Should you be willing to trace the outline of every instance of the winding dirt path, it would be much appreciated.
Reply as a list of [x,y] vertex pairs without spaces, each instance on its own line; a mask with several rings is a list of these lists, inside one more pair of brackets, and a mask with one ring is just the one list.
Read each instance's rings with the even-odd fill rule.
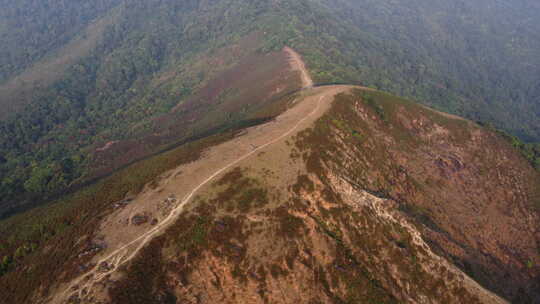
[[[175,207],[155,226],[148,230],[136,231],[129,235],[121,237],[112,251],[106,253],[104,257],[95,260],[96,266],[73,281],[62,289],[63,291],[50,303],[65,303],[71,296],[76,295],[81,299],[87,299],[93,296],[96,285],[117,271],[120,267],[136,257],[140,250],[155,237],[165,231],[178,217],[183,211],[187,203],[191,201],[195,194],[217,177],[235,165],[266,148],[285,139],[301,129],[300,126],[307,127],[328,109],[335,95],[351,88],[346,86],[336,86],[309,90],[310,96],[304,97],[289,110],[280,116],[275,122],[251,128],[247,135],[241,136],[243,149],[240,153],[228,155],[219,152],[221,147],[217,146],[214,153],[196,162],[209,168],[205,179],[191,186],[180,184],[174,180],[182,172],[187,172],[183,176],[189,176],[198,171],[197,167],[182,166],[173,172],[170,177],[161,182],[168,185],[168,191],[177,188],[191,189]],[[228,151],[231,147],[239,146],[239,142],[233,141],[228,144]],[[143,201],[151,201],[143,195],[139,200]],[[137,229],[131,225],[123,229]],[[99,265],[106,265],[105,269]],[[225,159],[231,159],[225,163]],[[198,177],[192,177],[196,181]]]
[[[220,145],[213,147],[199,160],[191,164],[183,165],[169,172],[164,179],[160,181],[161,189],[149,191],[148,195],[141,193],[134,204],[151,204],[155,199],[157,194],[161,199],[168,193],[176,193],[183,197],[157,225],[152,227],[115,226],[107,232],[114,234],[118,232],[113,229],[122,230],[139,229],[119,238],[101,258],[95,260],[97,265],[92,269],[62,288],[60,292],[50,303],[65,303],[71,296],[75,295],[80,299],[85,300],[93,297],[97,294],[104,296],[105,289],[97,290],[103,281],[113,274],[118,275],[117,270],[137,256],[141,249],[173,224],[184,210],[186,206],[195,196],[204,192],[207,185],[233,167],[266,149],[275,149],[285,145],[282,141],[309,126],[328,110],[336,94],[350,90],[353,86],[325,86],[304,91],[306,95],[293,102],[293,107],[281,115],[273,122],[249,128],[244,135]],[[486,299],[486,303],[506,303],[505,301],[481,287],[463,274],[464,282],[468,289]],[[130,218],[134,211],[129,211],[129,206],[123,211],[119,211],[118,217],[108,221],[115,222],[119,218]],[[106,263],[107,269],[100,268],[101,263]],[[455,272],[461,274],[459,270]]]
[[[292,70],[300,72],[303,89],[310,89],[307,93],[312,95],[302,98],[301,102],[294,101],[294,107],[276,119],[276,123],[270,126],[268,124],[252,128],[247,131],[258,135],[245,136],[242,145],[250,148],[241,148],[235,153],[229,154],[225,153],[218,158],[219,152],[203,158],[198,162],[203,163],[208,167],[221,169],[211,171],[207,168],[203,168],[195,166],[181,166],[175,170],[161,183],[167,186],[169,193],[178,193],[175,188],[191,189],[173,209],[153,227],[122,227],[112,222],[118,222],[118,218],[130,219],[138,209],[118,213],[109,220],[102,229],[112,247],[110,251],[106,250],[105,256],[95,261],[95,266],[63,288],[62,292],[53,299],[50,303],[65,303],[71,296],[76,295],[81,299],[86,299],[92,296],[96,284],[109,277],[120,267],[136,257],[140,250],[154,238],[170,226],[184,210],[186,205],[198,191],[227,170],[269,146],[278,142],[293,134],[301,125],[309,120],[313,121],[324,113],[329,106],[335,94],[348,90],[349,86],[335,86],[316,89],[312,89],[313,82],[299,54],[287,46],[284,51],[288,53]],[[197,174],[198,171],[198,176],[192,176],[195,183],[203,173],[208,177],[197,184],[176,182],[179,175],[183,176]],[[154,195],[139,195],[137,204],[142,205],[155,200]],[[262,142],[266,138],[273,138]],[[236,144],[231,142],[230,147]],[[217,146],[215,150],[221,150]]]
[[[216,177],[228,169],[261,150],[283,139],[291,134],[302,123],[312,115],[319,109],[321,102],[324,96],[320,97],[314,110],[307,116],[302,119],[288,131],[277,138],[274,139],[231,162],[217,171],[193,189],[167,217],[152,229],[117,249],[107,256],[99,260],[96,267],[86,275],[93,275],[93,279],[81,286],[79,297],[84,298],[85,294],[82,292],[89,293],[96,282],[98,282],[116,270],[120,266],[128,262],[135,257],[138,253],[151,239],[165,230],[181,213],[186,205],[191,199],[196,192],[211,181]],[[112,270],[98,273],[100,265],[105,262]],[[134,250],[129,250],[134,246]]]

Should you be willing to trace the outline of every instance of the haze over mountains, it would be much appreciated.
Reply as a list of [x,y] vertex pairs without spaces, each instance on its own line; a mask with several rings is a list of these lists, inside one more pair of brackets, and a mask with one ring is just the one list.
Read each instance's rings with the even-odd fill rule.
[[538,303],[540,286],[539,226],[540,194],[540,92],[540,4],[534,1],[344,0],[257,1],[253,0],[0,1],[0,154],[0,273],[1,303],[504,303]]

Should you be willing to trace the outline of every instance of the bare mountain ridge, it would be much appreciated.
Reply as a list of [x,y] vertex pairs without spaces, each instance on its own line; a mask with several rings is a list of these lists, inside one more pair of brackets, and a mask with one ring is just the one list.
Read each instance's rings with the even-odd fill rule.
[[[504,299],[488,291],[471,278],[511,299],[534,301],[536,268],[525,265],[535,262],[535,248],[538,219],[534,203],[534,187],[538,180],[537,173],[501,139],[471,122],[439,113],[376,91],[343,86],[308,89],[289,103],[289,109],[273,123],[250,129],[242,136],[208,150],[202,159],[166,173],[128,204],[105,219],[96,235],[109,246],[90,262],[91,273],[83,271],[78,279],[67,285],[62,284],[53,303],[67,298],[76,301],[126,303],[154,299],[166,303],[198,301],[249,302],[354,303],[374,300],[386,302],[475,303],[506,303]],[[485,161],[478,159],[479,148],[497,147]],[[130,218],[143,216],[149,220],[136,225]],[[511,284],[498,285],[497,276],[510,279]],[[494,171],[500,178],[485,179],[481,177]],[[485,195],[493,188],[500,189],[501,194]],[[485,234],[506,229],[506,234]],[[512,256],[505,248],[513,248]],[[497,164],[493,169],[490,160]]]

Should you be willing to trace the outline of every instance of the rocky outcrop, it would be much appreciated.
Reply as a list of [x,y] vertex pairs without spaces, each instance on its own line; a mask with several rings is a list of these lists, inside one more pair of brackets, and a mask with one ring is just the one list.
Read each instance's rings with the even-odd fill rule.
[[148,222],[149,221],[149,217],[147,215],[141,214],[135,214],[131,219],[131,224],[136,226],[144,224]]

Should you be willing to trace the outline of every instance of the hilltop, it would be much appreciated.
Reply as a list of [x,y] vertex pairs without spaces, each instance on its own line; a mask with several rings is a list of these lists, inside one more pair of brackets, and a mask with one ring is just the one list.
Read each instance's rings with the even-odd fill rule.
[[[18,272],[5,274],[0,282],[15,293],[6,293],[3,300],[11,302],[60,303],[171,303],[201,301],[272,303],[362,303],[372,301],[391,303],[429,301],[433,303],[534,303],[538,298],[536,282],[539,275],[537,245],[540,176],[521,155],[498,133],[461,118],[441,113],[382,92],[354,86],[328,86],[301,91],[278,102],[283,113],[270,122],[245,129],[231,137],[210,138],[189,147],[198,156],[176,159],[177,166],[157,175],[137,190],[99,204],[85,199],[81,192],[71,204],[85,204],[92,208],[74,219],[60,238],[48,241],[53,247],[35,252]],[[127,168],[105,181],[98,188],[123,187],[136,168]],[[188,147],[180,148],[133,166],[141,168],[184,153]],[[37,290],[29,295],[22,290]],[[51,274],[51,265],[58,265]]]

